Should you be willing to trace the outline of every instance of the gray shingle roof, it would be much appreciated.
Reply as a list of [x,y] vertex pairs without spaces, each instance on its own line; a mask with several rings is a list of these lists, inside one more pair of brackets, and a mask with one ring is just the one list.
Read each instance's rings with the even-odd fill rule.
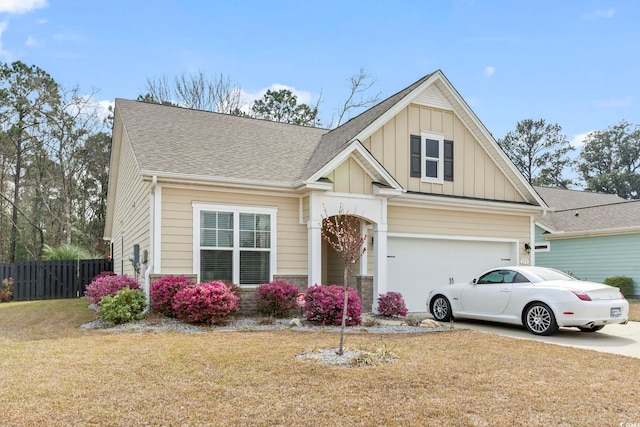
[[557,188],[534,186],[534,188],[545,202],[549,206],[556,210],[570,209],[603,205],[607,204],[624,202],[626,200],[614,194],[608,194]]
[[563,189],[542,187],[535,187],[535,189],[550,207],[556,210],[548,213],[545,217],[538,221],[540,224],[557,232],[584,232],[596,230],[603,230],[632,227],[640,227],[640,201],[627,201],[615,195]]
[[331,130],[285,124],[269,121],[122,99],[115,100],[141,171],[171,174],[187,174],[216,179],[292,184],[309,178],[343,150],[351,140],[430,77],[433,73],[428,75],[336,128]]
[[321,138],[329,130],[280,123],[269,121],[121,99],[116,99],[116,105],[140,167],[143,171],[167,174],[188,174],[215,179],[291,184],[300,179],[301,173]]

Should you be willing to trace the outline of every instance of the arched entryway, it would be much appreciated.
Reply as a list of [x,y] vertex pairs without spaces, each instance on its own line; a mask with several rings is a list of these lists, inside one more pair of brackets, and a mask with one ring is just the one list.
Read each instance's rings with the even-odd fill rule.
[[318,284],[342,284],[343,261],[322,238],[322,219],[343,213],[352,215],[359,224],[361,233],[367,235],[365,254],[354,267],[349,280],[350,286],[362,289],[363,308],[365,312],[375,310],[376,295],[386,292],[386,244],[387,240],[386,211],[386,198],[373,196],[348,196],[315,192],[310,195],[309,202],[308,240],[309,260],[309,287]]

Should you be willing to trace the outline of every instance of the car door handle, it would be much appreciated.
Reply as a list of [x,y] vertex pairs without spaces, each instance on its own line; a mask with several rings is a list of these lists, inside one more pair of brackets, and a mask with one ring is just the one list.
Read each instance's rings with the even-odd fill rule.
[[508,289],[501,289],[500,293],[501,292],[507,293],[511,291]]

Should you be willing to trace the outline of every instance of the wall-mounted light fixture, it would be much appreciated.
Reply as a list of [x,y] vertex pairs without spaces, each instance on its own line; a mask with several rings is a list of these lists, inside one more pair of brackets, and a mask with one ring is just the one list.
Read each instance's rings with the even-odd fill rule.
[[524,246],[526,252],[529,253],[531,252],[531,247],[529,243],[525,243]]

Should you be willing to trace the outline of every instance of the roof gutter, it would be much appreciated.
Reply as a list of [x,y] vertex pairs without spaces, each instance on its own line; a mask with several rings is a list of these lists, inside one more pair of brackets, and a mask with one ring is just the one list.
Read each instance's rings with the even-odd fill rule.
[[543,236],[545,240],[558,240],[576,238],[588,237],[609,236],[631,234],[640,233],[640,226],[631,226],[629,227],[622,227],[606,229],[576,231],[564,232],[557,232],[549,234],[544,234]]

